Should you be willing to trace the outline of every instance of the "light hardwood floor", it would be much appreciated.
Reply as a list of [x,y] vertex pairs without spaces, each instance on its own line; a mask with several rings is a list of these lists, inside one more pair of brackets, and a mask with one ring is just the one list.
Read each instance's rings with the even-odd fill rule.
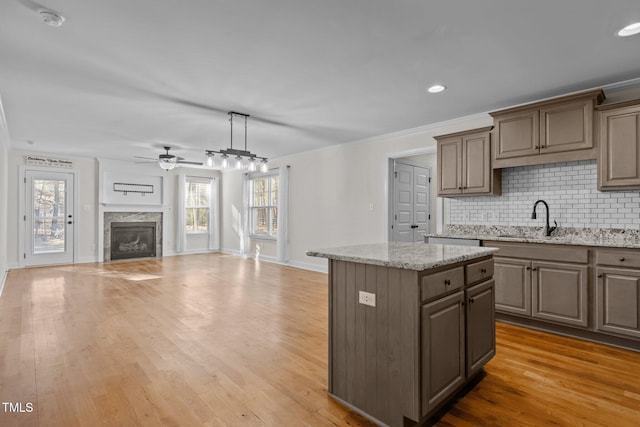
[[[0,426],[228,426],[367,426],[372,424],[327,397],[327,275],[229,256],[213,254],[171,257],[160,260],[11,270],[0,303],[0,402],[33,403],[34,412],[8,413],[0,405]],[[497,328],[498,354],[486,367],[486,377],[464,397],[460,398],[436,424],[444,426],[589,425],[616,426],[640,426],[640,354],[499,324]]]

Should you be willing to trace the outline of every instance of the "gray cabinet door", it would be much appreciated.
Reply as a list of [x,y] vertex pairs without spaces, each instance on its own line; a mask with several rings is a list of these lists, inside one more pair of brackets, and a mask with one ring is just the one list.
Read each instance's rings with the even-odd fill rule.
[[494,257],[494,270],[496,310],[503,312],[531,316],[531,261],[519,259],[500,257]]
[[456,138],[446,139],[437,142],[437,162],[438,192],[439,196],[459,194],[462,192],[462,137],[454,137]]
[[593,146],[593,100],[589,99],[568,103],[563,103],[546,107],[540,110],[540,154],[553,153],[592,148]]
[[494,280],[490,280],[470,288],[466,292],[466,319],[467,341],[466,343],[467,377],[470,377],[480,370],[495,354],[495,293]]
[[503,159],[535,155],[539,155],[539,112],[537,108],[532,110],[515,112],[495,117],[494,124],[495,141],[494,142],[494,159]]
[[640,105],[635,105],[599,113],[600,136],[600,158],[598,168],[598,181],[599,189],[640,188]]
[[478,134],[463,137],[462,154],[462,165],[463,169],[462,192],[465,194],[476,194],[489,193],[491,190],[491,171],[490,132],[486,132]]
[[464,291],[456,293],[423,305],[421,309],[422,353],[422,416],[427,414],[465,382],[465,352]]
[[532,304],[532,317],[548,320],[558,323],[584,327],[588,326],[588,282],[587,273],[589,268],[585,265],[575,265],[562,263],[533,261],[532,266],[532,289],[533,293]]
[[613,333],[636,338],[640,338],[640,270],[631,270],[608,268],[597,268],[597,329],[604,332]]

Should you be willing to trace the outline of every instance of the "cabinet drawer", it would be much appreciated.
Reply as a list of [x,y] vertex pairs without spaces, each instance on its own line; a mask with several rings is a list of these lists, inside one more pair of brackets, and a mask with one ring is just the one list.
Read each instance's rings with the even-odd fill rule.
[[607,265],[625,267],[631,267],[640,268],[640,251],[636,252],[618,251],[605,251],[599,250],[597,253],[597,264],[603,265]]
[[467,265],[466,267],[466,283],[467,285],[491,278],[494,273],[494,263],[492,258],[487,260],[481,261]]
[[421,279],[421,297],[422,301],[447,293],[453,290],[464,288],[464,270],[462,266],[448,270],[424,276]]

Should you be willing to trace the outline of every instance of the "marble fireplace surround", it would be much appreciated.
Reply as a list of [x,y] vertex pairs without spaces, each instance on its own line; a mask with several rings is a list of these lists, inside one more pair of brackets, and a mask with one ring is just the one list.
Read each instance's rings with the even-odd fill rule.
[[156,222],[156,258],[162,258],[163,236],[163,212],[104,212],[103,225],[103,260],[106,262],[111,261],[111,223],[116,222]]

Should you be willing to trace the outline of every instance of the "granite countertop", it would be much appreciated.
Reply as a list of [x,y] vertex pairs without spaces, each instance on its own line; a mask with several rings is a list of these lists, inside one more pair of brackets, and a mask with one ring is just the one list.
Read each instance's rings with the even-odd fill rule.
[[322,257],[337,260],[391,267],[420,271],[487,256],[498,251],[494,248],[472,247],[466,246],[400,242],[383,243],[349,246],[312,250],[306,252],[307,256]]
[[451,225],[446,225],[443,233],[425,235],[431,237],[459,238],[495,241],[556,244],[601,247],[624,248],[640,248],[640,230],[624,229],[604,229],[560,227],[552,233],[550,237],[545,236],[544,228],[538,227],[510,226]]

